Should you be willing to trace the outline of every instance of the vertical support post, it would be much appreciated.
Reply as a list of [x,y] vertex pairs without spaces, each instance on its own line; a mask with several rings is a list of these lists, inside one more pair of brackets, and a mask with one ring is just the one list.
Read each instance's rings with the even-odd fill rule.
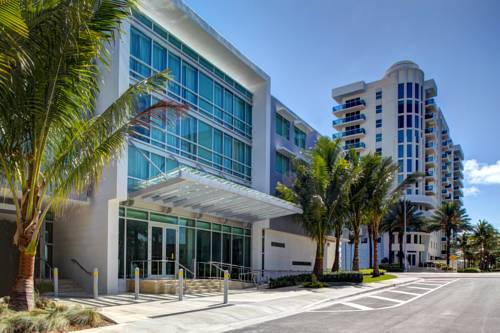
[[179,301],[181,301],[183,300],[183,296],[184,290],[183,291],[184,283],[184,271],[181,267],[181,269],[179,269],[178,282],[178,295]]
[[195,257],[193,260],[193,279],[196,279],[197,277],[197,261]]
[[223,302],[224,304],[228,304],[228,300],[229,282],[230,275],[227,269],[226,271],[225,269],[224,274],[224,298]]
[[53,278],[54,296],[56,298],[58,298],[59,292],[59,287],[58,283],[59,278],[58,269],[57,267],[54,267],[53,272]]
[[98,269],[96,268],[94,268],[93,273],[93,297],[96,298],[98,297]]
[[134,291],[135,289],[135,293],[134,297],[136,301],[137,300],[139,299],[139,290],[140,286],[139,282],[140,271],[138,267],[136,267],[135,270],[134,274],[135,280],[135,286]]

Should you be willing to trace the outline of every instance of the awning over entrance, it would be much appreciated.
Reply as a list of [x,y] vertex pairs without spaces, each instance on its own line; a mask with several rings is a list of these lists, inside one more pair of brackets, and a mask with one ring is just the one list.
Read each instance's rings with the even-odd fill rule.
[[182,166],[162,175],[139,183],[133,192],[129,193],[130,199],[153,203],[168,207],[188,209],[198,213],[212,215],[217,217],[246,222],[255,222],[261,220],[283,216],[303,213],[299,207],[286,201],[258,191],[186,166]]

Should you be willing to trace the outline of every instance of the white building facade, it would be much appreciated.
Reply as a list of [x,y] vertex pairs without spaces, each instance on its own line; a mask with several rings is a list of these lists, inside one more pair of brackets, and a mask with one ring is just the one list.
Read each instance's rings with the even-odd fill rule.
[[[424,215],[429,216],[442,201],[462,200],[463,154],[460,145],[454,145],[443,114],[436,102],[437,87],[433,79],[428,79],[418,65],[410,61],[401,61],[391,66],[380,80],[368,83],[361,81],[332,89],[332,97],[340,105],[333,107],[333,115],[337,118],[332,123],[337,133],[333,134],[333,138],[341,138],[345,149],[354,148],[361,154],[371,152],[392,158],[399,166],[397,182],[401,182],[407,176],[415,172],[425,173],[425,177],[407,189],[404,198],[413,202]],[[440,259],[446,253],[443,235],[439,232],[427,233],[411,231],[407,234],[406,243],[407,260],[410,266],[418,266],[426,262]],[[383,251],[379,260],[389,259],[389,245],[392,241],[393,255],[396,259],[399,248],[398,238],[395,233],[393,238],[387,234],[382,235]]]

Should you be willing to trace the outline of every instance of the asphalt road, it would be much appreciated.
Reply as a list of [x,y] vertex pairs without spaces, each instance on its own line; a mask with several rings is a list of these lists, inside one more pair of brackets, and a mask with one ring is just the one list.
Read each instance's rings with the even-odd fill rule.
[[500,278],[482,278],[444,279],[432,278],[422,282],[395,288],[355,298],[325,304],[321,307],[304,313],[244,328],[235,332],[371,332],[423,332],[427,333],[440,332],[500,332]]

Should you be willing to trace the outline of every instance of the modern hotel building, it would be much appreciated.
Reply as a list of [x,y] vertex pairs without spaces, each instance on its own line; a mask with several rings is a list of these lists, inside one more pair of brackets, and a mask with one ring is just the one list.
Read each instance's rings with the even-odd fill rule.
[[[111,56],[110,68],[104,72],[97,108],[103,110],[135,82],[167,68],[171,70],[172,80],[162,90],[140,98],[140,110],[167,98],[189,106],[187,114],[178,116],[173,112],[167,112],[166,121],[155,120],[137,129],[125,148],[122,156],[106,169],[98,187],[62,214],[47,222],[40,244],[41,270],[47,269],[46,264],[59,268],[61,277],[71,279],[87,290],[92,287],[87,272],[96,267],[99,271],[99,288],[101,293],[114,293],[126,290],[126,279],[135,267],[140,267],[142,277],[174,278],[179,268],[185,268],[188,277],[204,277],[214,264],[233,272],[233,277],[253,271],[264,277],[276,270],[311,271],[316,247],[294,220],[294,215],[302,213],[299,207],[274,196],[276,183],[289,181],[291,158],[302,158],[302,151],[312,146],[319,134],[299,117],[271,95],[270,77],[247,58],[179,0],[141,1],[141,9],[123,24],[115,44],[110,48]],[[331,265],[332,256],[326,255],[325,265]],[[7,216],[12,207],[2,205]],[[333,251],[332,238],[327,245]]]
[[[399,165],[398,182],[402,181],[408,175],[415,172],[425,173],[425,177],[407,189],[404,197],[417,205],[419,210],[428,216],[443,201],[462,200],[463,176],[463,153],[460,145],[454,145],[443,113],[436,103],[437,87],[433,79],[428,79],[418,65],[409,61],[402,61],[390,66],[382,79],[368,83],[361,81],[332,89],[332,97],[340,105],[333,107],[333,115],[337,118],[333,122],[333,126],[337,131],[332,138],[342,138],[345,149],[354,148],[362,154],[371,152],[390,157]],[[424,233],[415,231],[407,234],[406,249],[409,264],[414,267],[422,263],[441,258],[446,252],[444,239],[440,232]],[[379,258],[397,257],[396,253],[389,254],[389,241],[393,242],[393,249],[399,249],[397,238],[384,234],[382,241],[383,254]],[[363,237],[367,238],[365,229]]]

